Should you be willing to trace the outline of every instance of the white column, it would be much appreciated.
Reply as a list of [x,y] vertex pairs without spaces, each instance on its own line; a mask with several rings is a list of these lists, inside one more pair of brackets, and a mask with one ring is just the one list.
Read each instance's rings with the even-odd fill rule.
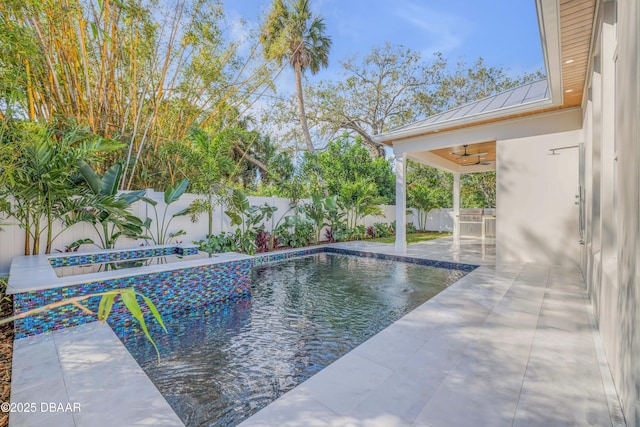
[[460,235],[460,222],[459,218],[460,212],[460,173],[453,173],[454,180],[453,195],[453,221],[454,225],[453,230],[453,236],[455,240],[459,239]]
[[407,242],[406,241],[406,156],[405,152],[400,154],[396,154],[395,166],[396,178],[396,239],[395,246],[397,251],[406,251]]

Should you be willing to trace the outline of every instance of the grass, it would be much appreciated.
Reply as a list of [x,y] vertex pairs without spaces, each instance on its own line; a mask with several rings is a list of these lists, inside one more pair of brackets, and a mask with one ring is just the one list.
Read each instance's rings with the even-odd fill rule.
[[[433,232],[429,231],[427,232],[422,232],[408,233],[406,236],[408,244],[418,243],[427,241],[432,240],[443,237],[451,236],[451,233],[447,232],[439,233],[441,232]],[[395,243],[395,235],[381,238],[375,238],[366,241],[381,243]]]

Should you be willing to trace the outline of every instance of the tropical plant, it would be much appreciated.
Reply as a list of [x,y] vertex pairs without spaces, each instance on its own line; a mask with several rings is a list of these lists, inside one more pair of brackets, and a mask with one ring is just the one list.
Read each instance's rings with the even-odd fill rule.
[[443,208],[451,208],[453,205],[453,174],[431,166],[422,164],[409,160],[407,163],[407,182],[411,185],[424,185],[431,189],[433,199],[438,207]]
[[231,225],[239,227],[236,231],[236,241],[240,250],[251,255],[255,254],[256,249],[255,242],[256,236],[259,231],[260,224],[265,220],[270,220],[277,207],[266,204],[259,206],[251,205],[245,193],[239,189],[234,189],[227,201],[227,209],[225,213],[231,220]]
[[342,229],[335,233],[335,237],[336,241],[342,241],[359,240],[367,237],[367,228],[363,225],[357,225],[351,228],[347,227]]
[[169,172],[172,180],[178,175],[189,180],[191,191],[204,196],[193,201],[190,206],[190,214],[194,223],[201,214],[207,214],[208,226],[208,235],[212,235],[213,225],[213,214],[215,207],[221,205],[226,191],[226,183],[230,178],[236,165],[231,159],[233,143],[228,131],[213,133],[193,126],[184,140],[167,142],[163,147],[162,156],[167,160]]
[[338,196],[334,196],[330,199],[326,199],[325,206],[326,216],[328,228],[325,232],[326,239],[330,242],[340,241],[341,232],[346,228],[346,215],[340,208],[338,202]]
[[111,166],[101,178],[85,161],[78,161],[78,168],[88,185],[91,192],[92,197],[85,197],[87,207],[82,210],[83,221],[90,223],[98,235],[100,240],[98,245],[91,239],[80,240],[69,246],[72,250],[82,244],[93,244],[103,249],[114,248],[117,241],[122,235],[135,239],[149,237],[143,235],[143,222],[137,217],[129,212],[131,205],[142,198],[145,194],[144,190],[118,194],[118,186],[122,173],[122,166],[119,162]]
[[[85,199],[81,197],[86,190],[80,183],[78,177],[77,162],[82,160],[90,162],[99,160],[102,153],[117,150],[122,146],[115,141],[100,137],[84,128],[77,126],[59,128],[28,122],[15,122],[3,143],[11,144],[14,154],[11,165],[7,165],[12,171],[10,179],[3,180],[5,185],[0,186],[0,198],[12,201],[1,206],[9,216],[16,219],[20,227],[25,230],[25,255],[40,253],[41,237],[46,239],[45,253],[51,253],[53,241],[66,229],[85,218],[81,213],[85,205]],[[60,231],[54,235],[54,222],[58,222],[62,225]]]
[[417,229],[419,230],[426,231],[427,225],[428,214],[432,209],[436,209],[440,207],[437,203],[437,199],[434,195],[435,191],[425,184],[409,184],[407,193],[408,205],[417,209],[418,224]]
[[[173,214],[168,218],[168,214],[169,206],[180,198],[185,192],[189,184],[188,179],[183,179],[174,186],[168,185],[163,194],[164,205],[165,204],[162,216],[159,215],[157,208],[157,202],[145,196],[141,199],[152,206],[154,213],[154,219],[148,218],[144,221],[143,226],[148,232],[148,236],[144,238],[150,240],[157,245],[167,244],[169,241],[187,233],[183,230],[173,231],[169,231],[171,223],[175,217],[187,215],[190,211],[188,207]],[[155,234],[151,230],[151,225],[155,220]]]
[[255,243],[257,253],[267,252],[269,249],[269,244],[271,239],[270,234],[263,229],[262,229],[257,232]]
[[329,196],[322,198],[319,193],[314,193],[311,198],[311,203],[305,203],[300,209],[300,213],[313,222],[314,230],[314,243],[318,244],[320,240],[321,232],[324,227],[330,225],[328,218],[333,211],[337,210],[337,196]]
[[271,85],[273,69],[259,54],[257,37],[245,39],[252,45],[244,55],[239,46],[247,47],[247,43],[236,43],[227,37],[222,3],[208,0],[149,1],[145,0],[88,1],[72,0],[66,1],[13,0],[2,2],[0,9],[0,58],[0,117],[19,117],[46,122],[62,117],[87,127],[98,135],[117,138],[127,143],[120,189],[160,187],[175,181],[167,177],[167,164],[160,155],[161,147],[168,141],[181,141],[194,124],[205,128],[216,122],[216,132],[234,124]]
[[313,152],[314,148],[309,131],[304,105],[302,85],[302,73],[308,69],[315,75],[321,68],[328,66],[328,56],[332,41],[325,33],[325,25],[323,19],[310,13],[309,0],[295,0],[289,4],[285,4],[285,0],[274,0],[271,8],[261,29],[260,40],[263,46],[265,58],[269,60],[275,60],[280,66],[286,59],[294,69],[298,104],[298,113],[308,151]]
[[[137,300],[138,297],[141,297],[154,318],[166,333],[167,331],[161,316],[154,304],[148,297],[136,291],[134,287],[128,288],[120,289],[74,297],[47,304],[37,308],[28,310],[12,316],[0,319],[0,325],[8,323],[44,312],[69,305],[71,305],[90,315],[96,315],[97,319],[104,322],[108,319],[116,299],[120,297],[125,307],[140,325],[146,337],[151,343],[155,349],[158,357],[158,361],[160,361],[160,355],[159,350],[155,342],[152,338],[147,327],[143,312]],[[81,302],[97,297],[101,297],[96,314]]]
[[347,182],[341,185],[338,202],[341,208],[346,212],[347,229],[355,229],[358,223],[367,215],[380,216],[385,216],[379,205],[384,201],[380,197],[376,195],[377,192],[374,183],[365,179],[358,179],[353,182]]
[[279,245],[287,247],[301,247],[306,246],[313,242],[315,237],[315,223],[311,220],[299,215],[291,215],[286,217],[284,222],[275,230],[275,235]]
[[221,234],[217,235],[209,235],[206,240],[195,241],[192,243],[199,245],[199,250],[206,252],[210,254],[215,253],[219,253],[237,251],[238,249],[237,245],[235,241],[235,236],[231,233],[222,232]]
[[368,237],[372,238],[387,237],[392,234],[389,226],[385,223],[377,222],[371,226],[367,227],[366,233]]

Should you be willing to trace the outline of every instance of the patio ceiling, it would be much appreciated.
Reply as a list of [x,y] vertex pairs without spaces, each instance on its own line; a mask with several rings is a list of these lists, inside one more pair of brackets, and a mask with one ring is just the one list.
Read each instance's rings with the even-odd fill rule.
[[[496,169],[496,140],[467,144],[466,150],[467,156],[461,156],[465,151],[464,145],[459,144],[437,149],[414,152],[408,153],[408,158],[415,161],[453,173],[471,173],[492,171]],[[479,156],[476,153],[486,153]]]
[[562,67],[563,106],[568,107],[581,105],[583,100],[587,69],[589,61],[594,17],[596,10],[596,0],[560,0],[560,36]]
[[[459,145],[431,151],[432,153],[452,162],[456,163],[462,166],[470,166],[475,163],[490,162],[496,162],[496,142],[493,141],[474,144],[470,144],[466,147],[466,151],[464,145]],[[462,155],[466,152],[467,156]],[[480,155],[476,154],[487,153]]]

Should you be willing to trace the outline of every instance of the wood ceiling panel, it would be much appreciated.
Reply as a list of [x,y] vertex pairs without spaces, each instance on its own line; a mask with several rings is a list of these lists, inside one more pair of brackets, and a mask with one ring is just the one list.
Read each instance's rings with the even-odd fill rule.
[[572,38],[571,41],[563,45],[563,50],[574,50],[578,49],[580,50],[584,50],[585,48],[584,44],[589,42],[592,35],[584,33],[586,34]]
[[562,11],[563,14],[567,15],[575,12],[579,12],[586,9],[584,3],[580,1],[577,1],[572,4],[568,4],[563,6]]
[[[562,65],[563,106],[567,107],[581,105],[586,77],[586,71],[588,64],[596,0],[560,0],[560,25]],[[574,61],[569,64],[563,62],[570,59]]]
[[[435,150],[430,152],[445,159],[461,165],[473,165],[479,162],[495,162],[496,158],[496,141],[487,141],[468,145],[466,151],[468,155],[463,157],[466,148],[462,145]],[[487,153],[480,156],[473,154],[475,153]]]

